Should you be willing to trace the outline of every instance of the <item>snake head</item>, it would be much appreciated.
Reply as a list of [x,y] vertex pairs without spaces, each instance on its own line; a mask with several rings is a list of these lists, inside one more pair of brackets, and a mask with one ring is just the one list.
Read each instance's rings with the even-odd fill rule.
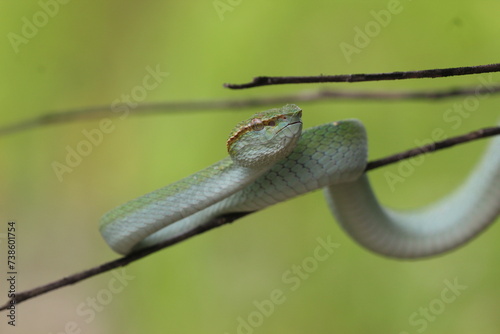
[[298,106],[290,104],[280,108],[272,109],[255,114],[249,119],[239,123],[232,132],[227,142],[228,153],[236,164],[246,167],[259,168],[272,165],[287,156],[294,148],[300,136],[302,128],[302,120],[301,122],[302,111]]

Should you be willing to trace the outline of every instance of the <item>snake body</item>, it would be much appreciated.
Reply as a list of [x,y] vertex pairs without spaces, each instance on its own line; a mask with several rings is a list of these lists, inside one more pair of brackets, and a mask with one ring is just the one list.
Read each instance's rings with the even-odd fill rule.
[[387,209],[378,202],[364,173],[367,161],[367,138],[364,126],[358,120],[348,120],[330,123],[308,129],[301,134],[301,109],[294,105],[289,105],[260,113],[236,126],[228,141],[228,149],[232,158],[226,158],[202,171],[173,184],[133,200],[105,214],[101,220],[101,232],[105,240],[115,251],[124,254],[176,237],[205,224],[215,217],[231,213],[252,212],[323,187],[331,210],[345,231],[364,247],[382,255],[399,258],[418,258],[436,255],[455,248],[470,240],[494,221],[500,213],[500,138],[494,139],[482,160],[461,187],[437,203],[417,210],[400,212]]

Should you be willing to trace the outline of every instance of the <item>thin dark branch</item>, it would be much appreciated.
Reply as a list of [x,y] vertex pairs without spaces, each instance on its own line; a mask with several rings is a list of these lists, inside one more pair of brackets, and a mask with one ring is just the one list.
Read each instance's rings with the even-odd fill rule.
[[[197,101],[183,101],[148,103],[140,104],[134,108],[130,108],[130,115],[145,115],[155,113],[180,112],[210,110],[235,110],[243,108],[285,104],[290,103],[315,102],[325,100],[372,100],[376,101],[395,100],[436,100],[461,96],[488,94],[500,94],[500,85],[494,85],[488,86],[478,85],[473,87],[467,87],[428,91],[362,91],[340,90],[315,90],[301,91],[296,93],[269,97],[264,96],[240,99],[228,99]],[[0,137],[35,128],[50,125],[66,123],[77,121],[97,119],[105,117],[123,116],[112,112],[110,106],[98,106],[61,111],[49,111],[39,116],[6,126],[0,127]]]
[[444,140],[408,150],[394,155],[368,162],[365,171],[368,171],[374,169],[419,155],[436,151],[479,139],[493,136],[500,135],[500,126],[492,127],[480,129],[467,134],[450,138]]
[[383,73],[361,74],[337,75],[301,76],[289,76],[279,77],[263,76],[255,77],[251,82],[242,84],[224,84],[225,88],[236,89],[243,89],[270,85],[291,84],[316,83],[337,82],[354,82],[375,81],[396,80],[409,79],[432,78],[468,75],[500,71],[500,64],[485,65],[462,67],[413,71]]
[[[250,213],[236,213],[219,217],[210,221],[194,230],[188,232],[176,238],[136,252],[126,256],[103,264],[87,270],[71,275],[45,285],[19,293],[15,296],[15,303],[19,304],[24,301],[49,292],[81,281],[116,268],[125,266],[133,262],[160,250],[168,247],[194,236],[215,228],[232,222]],[[365,171],[367,171],[423,154],[436,151],[456,145],[496,135],[500,135],[500,127],[491,127],[482,129],[460,136],[451,138],[432,144],[416,148],[400,153],[381,159],[369,162]],[[0,307],[0,311],[5,310],[9,307],[10,301]]]

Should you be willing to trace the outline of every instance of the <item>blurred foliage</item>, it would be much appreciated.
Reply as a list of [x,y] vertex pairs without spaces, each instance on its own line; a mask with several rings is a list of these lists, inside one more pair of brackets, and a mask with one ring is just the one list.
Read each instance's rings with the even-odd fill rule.
[[[80,1],[32,0],[20,2],[2,2],[2,37],[0,93],[3,105],[0,124],[8,124],[48,112],[94,105],[110,105],[132,94],[140,102],[268,96],[319,87],[290,85],[232,92],[222,87],[223,82],[244,82],[258,75],[297,75],[370,73],[498,63],[499,43],[495,43],[500,27],[497,17],[500,3],[492,1],[317,1],[313,2],[265,1],[155,1],[127,2],[112,0],[89,3]],[[132,264],[124,270],[129,279],[117,280],[111,272],[19,305],[17,331],[27,333],[58,333],[79,330],[89,333],[305,333],[497,333],[500,304],[498,253],[500,232],[497,225],[466,246],[449,254],[424,261],[401,262],[376,256],[359,247],[342,232],[331,217],[320,191],[276,206]],[[99,120],[44,127],[0,138],[0,194],[0,234],[10,219],[18,224],[19,278],[18,292],[117,257],[100,238],[97,228],[99,217],[112,207],[181,178],[225,157],[224,140],[232,126],[258,109],[248,108],[231,111],[174,113],[153,116],[112,118],[112,129],[89,147],[79,147],[87,153],[59,182],[52,163],[64,163],[69,150],[76,150],[88,134],[102,126]],[[344,118],[359,118],[366,124],[370,139],[370,158],[377,158],[409,148],[431,138],[437,128],[447,137],[494,124],[498,119],[498,97],[489,96],[456,121],[447,119],[456,104],[468,103],[463,97],[437,102],[423,101],[379,102],[335,101],[303,104],[305,127]],[[400,173],[396,165],[369,174],[380,198],[391,207],[409,208],[428,203],[446,194],[464,179],[486,145],[484,140],[429,156],[400,183],[391,188],[384,177],[386,172]],[[328,85],[332,87],[364,89],[429,89],[481,84],[480,78],[497,82],[498,74],[428,80]],[[304,278],[296,290],[282,276],[311,257],[319,241],[329,237],[340,246]],[[443,289],[456,279],[467,288],[450,303],[439,302]],[[142,89],[147,72],[157,68],[168,73],[154,89]],[[272,308],[264,302],[281,291],[282,295]],[[358,49],[347,57],[340,46],[348,44]],[[2,316],[0,331],[11,330]],[[2,300],[6,298],[3,283],[0,287]]]

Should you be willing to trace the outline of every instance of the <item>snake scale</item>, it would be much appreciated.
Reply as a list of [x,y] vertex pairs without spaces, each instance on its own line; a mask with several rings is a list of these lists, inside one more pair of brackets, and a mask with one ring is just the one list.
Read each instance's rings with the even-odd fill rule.
[[500,215],[500,137],[493,139],[482,159],[460,187],[439,201],[423,208],[407,211],[396,211],[383,207],[376,198],[364,172],[367,162],[367,136],[364,126],[358,120],[346,120],[321,125],[302,131],[302,109],[291,104],[283,107],[261,112],[238,124],[230,135],[227,144],[230,156],[199,172],[177,182],[128,202],[106,213],[101,220],[100,231],[106,242],[118,253],[125,254],[173,238],[207,223],[215,217],[230,213],[253,212],[311,191],[323,188],[330,209],[344,230],[359,244],[376,253],[395,258],[421,258],[439,254],[456,248],[473,238],[493,222]]

